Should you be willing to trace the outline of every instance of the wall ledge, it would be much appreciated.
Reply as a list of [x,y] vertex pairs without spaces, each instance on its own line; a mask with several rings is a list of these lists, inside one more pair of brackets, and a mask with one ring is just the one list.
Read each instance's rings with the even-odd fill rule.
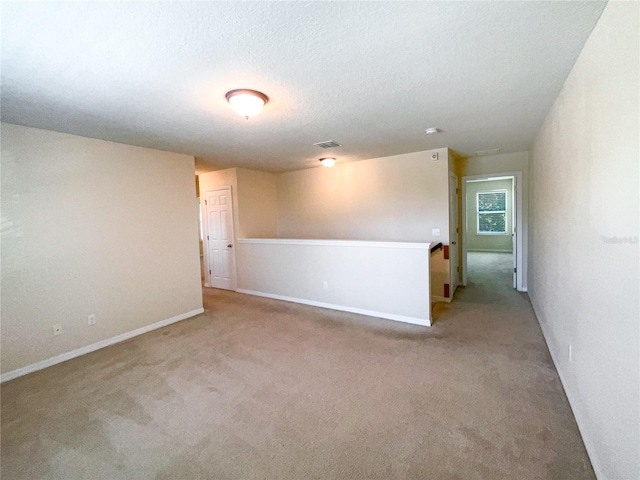
[[336,246],[357,247],[365,247],[407,249],[430,249],[432,243],[402,242],[368,241],[350,240],[314,239],[283,239],[261,238],[243,238],[237,240],[237,243],[244,244],[269,244],[292,245]]

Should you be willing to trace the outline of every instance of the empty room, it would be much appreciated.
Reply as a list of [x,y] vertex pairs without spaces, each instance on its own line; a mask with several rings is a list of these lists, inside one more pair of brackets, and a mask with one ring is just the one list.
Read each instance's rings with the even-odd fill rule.
[[640,3],[633,1],[515,1],[405,2],[33,2],[1,2],[0,169],[0,391],[1,397],[0,476],[4,479],[557,479],[640,480]]

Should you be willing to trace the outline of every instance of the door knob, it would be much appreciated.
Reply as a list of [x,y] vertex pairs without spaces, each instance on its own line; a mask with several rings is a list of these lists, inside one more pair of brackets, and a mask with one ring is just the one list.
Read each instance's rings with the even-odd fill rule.
[[456,241],[452,241],[451,243],[452,245],[456,245]]
[[232,248],[234,246],[232,244],[228,244],[227,246],[228,248]]

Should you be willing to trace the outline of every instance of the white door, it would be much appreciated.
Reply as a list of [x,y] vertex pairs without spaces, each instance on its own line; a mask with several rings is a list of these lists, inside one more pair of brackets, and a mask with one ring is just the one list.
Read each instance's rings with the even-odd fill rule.
[[513,288],[517,288],[517,257],[518,259],[517,250],[517,236],[518,234],[516,226],[517,226],[517,210],[516,206],[517,190],[518,186],[516,181],[517,177],[513,176],[512,179],[512,193],[511,197],[512,201],[512,205],[511,205],[513,214],[512,217],[512,244],[513,266]]
[[449,181],[449,215],[450,223],[449,228],[450,244],[449,248],[450,270],[450,298],[453,298],[453,295],[458,285],[459,271],[458,256],[458,187],[457,176],[450,172]]
[[233,218],[231,187],[223,187],[205,192],[206,232],[207,271],[208,285],[212,287],[231,290],[236,290],[236,280],[235,257],[233,250],[234,245]]

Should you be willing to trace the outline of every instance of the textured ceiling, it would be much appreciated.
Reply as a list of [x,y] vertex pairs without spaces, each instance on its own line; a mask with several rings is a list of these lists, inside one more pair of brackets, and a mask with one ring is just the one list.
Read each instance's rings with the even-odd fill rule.
[[[200,171],[237,165],[277,172],[318,166],[317,159],[329,153],[344,161],[386,156],[447,146],[469,156],[476,150],[499,148],[504,152],[528,149],[604,6],[604,2],[471,2],[50,2],[2,2],[2,121],[197,156]],[[253,88],[264,92],[272,99],[259,116],[245,121],[228,106],[223,94],[235,88]],[[311,144],[331,138],[343,146],[326,151]],[[443,133],[427,136],[424,129],[437,126]]]

